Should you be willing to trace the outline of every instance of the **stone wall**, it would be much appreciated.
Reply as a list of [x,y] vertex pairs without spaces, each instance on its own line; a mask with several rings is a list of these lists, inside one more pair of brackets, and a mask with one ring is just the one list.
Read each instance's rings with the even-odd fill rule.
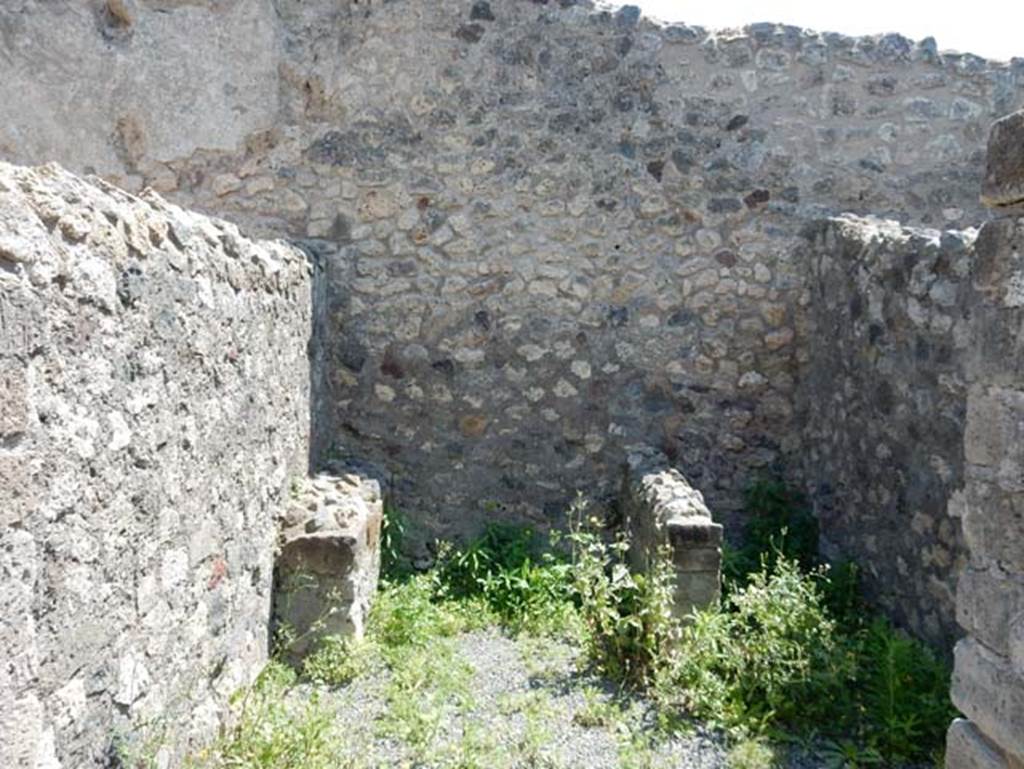
[[118,735],[132,729],[178,747],[210,734],[227,696],[249,680],[266,658],[276,520],[291,474],[307,469],[309,409],[309,267],[302,253],[281,243],[256,243],[241,236],[235,226],[181,210],[150,193],[138,199],[95,180],[78,179],[53,165],[31,170],[0,163],[0,585],[0,766],[48,768],[102,765],[114,755]]
[[958,519],[947,514],[947,500],[963,486],[963,438],[965,415],[965,367],[969,337],[968,276],[973,259],[974,231],[945,231],[907,228],[890,221],[843,216],[809,227],[810,326],[806,372],[802,380],[801,410],[805,423],[805,478],[821,528],[822,551],[832,559],[853,559],[860,565],[868,592],[896,621],[943,649],[950,650],[957,636],[954,605],[956,581],[966,557]]
[[[799,476],[798,378],[805,355],[809,295],[797,233],[807,217],[842,211],[883,214],[915,225],[950,226],[981,219],[976,197],[983,140],[989,121],[1020,104],[1024,67],[994,64],[895,36],[855,39],[765,24],[719,34],[680,25],[658,27],[628,7],[611,14],[584,2],[401,0],[394,2],[127,2],[124,17],[83,5],[22,0],[0,11],[11,75],[0,82],[0,148],[13,159],[57,158],[75,168],[92,167],[130,187],[150,185],[184,204],[226,215],[249,230],[306,239],[325,265],[322,367],[314,440],[317,454],[368,457],[396,480],[399,501],[435,531],[471,528],[495,513],[550,521],[578,487],[611,498],[625,446],[646,441],[670,455],[728,523],[738,492],[754,475],[778,465]],[[85,76],[70,93],[52,50]],[[226,42],[225,54],[203,55]]]
[[472,524],[495,509],[545,520],[556,516],[576,488],[608,495],[625,446],[645,440],[671,456],[728,522],[740,487],[774,465],[792,465],[800,438],[793,412],[807,297],[802,262],[794,258],[799,225],[811,210],[878,210],[913,222],[976,217],[977,161],[986,115],[1010,102],[997,83],[1011,73],[945,60],[896,38],[857,43],[768,26],[730,38],[678,27],[661,30],[624,11],[613,15],[513,4],[384,8],[359,25],[355,55],[374,69],[350,89],[359,118],[322,133],[304,152],[318,176],[331,168],[342,177],[339,214],[308,233],[325,238],[335,343],[332,407],[324,411],[324,433],[342,450],[373,458],[397,475],[403,497],[442,527]]
[[957,643],[952,691],[954,704],[967,718],[951,725],[947,748],[948,769],[1021,769],[1024,765],[1024,335],[1024,218],[1022,208],[1024,181],[1024,115],[1018,113],[993,127],[984,195],[988,203],[1009,215],[986,224],[978,235],[975,264],[970,276],[974,297],[969,334],[967,417],[964,441],[965,489],[952,500],[962,518],[970,561],[957,590],[957,617],[969,636]]
[[694,489],[678,470],[669,466],[664,457],[646,447],[638,447],[629,453],[624,474],[620,502],[630,545],[629,556],[631,568],[641,572],[649,570],[654,559],[667,557],[673,571],[674,587],[673,615],[684,620],[694,611],[716,604],[720,597],[723,526],[714,522],[700,492]]

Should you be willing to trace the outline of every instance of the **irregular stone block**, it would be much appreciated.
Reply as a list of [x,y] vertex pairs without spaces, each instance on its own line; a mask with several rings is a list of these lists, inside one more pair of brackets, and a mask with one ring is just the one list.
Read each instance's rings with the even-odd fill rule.
[[719,547],[690,547],[673,536],[676,522],[670,520],[668,530],[672,552],[673,564],[679,572],[716,572],[720,566],[721,558],[721,551]]
[[974,560],[1000,561],[1004,567],[1012,571],[1024,572],[1024,492],[1006,492],[994,484],[972,478],[967,487],[968,502],[962,521],[964,535]]
[[[666,522],[669,540],[673,547],[686,548],[717,548],[721,544],[723,536],[723,527],[709,518],[698,515],[691,515],[682,517],[663,518]],[[678,471],[667,471],[670,475],[667,479],[669,488],[684,494],[695,493],[700,499],[700,503],[703,504],[703,498],[693,490]],[[671,513],[671,510],[661,509],[660,513]],[[686,487],[679,486],[680,482]],[[659,486],[662,479],[658,479]]]
[[330,636],[362,637],[380,569],[380,536],[383,517],[383,506],[378,483],[352,474],[339,477],[322,474],[300,483],[284,516],[280,554],[277,559],[274,599],[274,618],[278,626],[288,626],[296,635],[288,650],[289,656],[296,661],[312,650],[320,639]]
[[7,767],[51,767],[55,764],[45,762],[53,755],[53,737],[52,730],[48,730],[45,710],[41,702],[31,692],[20,698],[4,697],[0,704],[0,765]]
[[977,728],[1015,760],[1024,760],[1024,682],[1013,670],[1008,660],[986,648],[974,638],[965,638],[956,645],[952,687],[953,704],[975,724]]
[[984,204],[994,207],[1016,206],[1024,204],[1024,111],[1017,111],[995,122],[991,128],[988,145],[985,175],[981,199]]
[[1017,622],[1024,622],[1024,576],[1015,576],[1008,574],[994,566],[986,570],[969,568],[962,574],[958,585],[957,608],[957,618],[961,626],[989,648],[1003,655],[1010,655],[1011,630]]
[[[975,242],[975,260],[971,272],[973,286],[998,308],[1024,308],[1024,246],[1024,218],[1005,217],[984,223]],[[982,339],[993,329],[979,328],[978,339]]]
[[955,719],[948,730],[945,760],[945,769],[1012,769],[1005,758],[996,746],[992,745],[971,722],[965,719]]
[[1024,411],[1024,392],[1014,389],[995,387],[976,387],[969,390],[967,404],[967,420],[964,439],[965,457],[969,463],[993,469],[1002,488],[1009,490],[1024,490],[1024,422],[1020,419]]
[[668,549],[675,575],[675,596],[673,613],[683,619],[695,609],[707,607],[718,600],[720,593],[721,546],[723,527],[713,521],[701,493],[695,490],[678,470],[666,467],[667,460],[653,451],[640,451],[631,454],[626,469],[621,498],[631,545],[629,556],[633,569],[646,570],[664,547]]
[[1008,651],[1012,667],[1015,673],[1022,682],[1024,682],[1024,612],[1020,612],[1015,616],[1010,618],[1008,632]]

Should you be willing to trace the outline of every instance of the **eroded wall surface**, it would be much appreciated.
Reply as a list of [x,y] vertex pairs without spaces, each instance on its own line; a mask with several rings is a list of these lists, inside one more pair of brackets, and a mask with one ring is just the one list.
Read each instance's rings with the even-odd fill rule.
[[793,464],[801,448],[796,389],[806,348],[808,288],[797,233],[806,216],[825,210],[872,211],[935,225],[981,216],[976,201],[985,116],[1011,104],[1013,74],[969,59],[941,61],[931,48],[895,38],[855,42],[769,26],[714,38],[680,26],[661,30],[624,11],[615,15],[517,4],[384,8],[363,23],[357,58],[374,71],[349,93],[381,119],[327,132],[305,150],[314,167],[353,168],[353,198],[333,223],[349,241],[328,257],[336,328],[334,408],[324,416],[334,439],[385,463],[409,483],[409,498],[445,523],[460,523],[503,508],[550,519],[577,487],[601,496],[630,443],[652,443],[674,459],[727,521],[739,489],[760,472]]
[[282,243],[258,243],[241,236],[235,226],[179,209],[150,194],[141,199],[51,166],[30,170],[0,163],[0,585],[0,766],[46,768],[110,765],[120,733],[165,738],[176,748],[210,735],[227,697],[251,678],[266,658],[276,521],[290,474],[306,472],[309,413],[309,267],[302,253]]
[[[947,765],[951,769],[1019,769],[1024,766],[1024,387],[1024,308],[1024,221],[1018,214],[987,223],[978,235],[976,263],[970,278],[977,298],[970,328],[969,382],[964,449],[966,487],[952,502],[961,517],[970,560],[957,588],[957,617],[968,636],[956,645],[952,701],[967,718],[953,723],[948,736]],[[1020,129],[1015,132],[1015,163],[1021,162]]]
[[[18,110],[0,132],[7,153],[23,159],[51,153],[75,169],[90,164],[130,188],[148,184],[191,206],[221,213],[252,231],[308,239],[327,267],[322,312],[325,372],[314,437],[318,452],[371,458],[395,479],[400,501],[436,532],[471,528],[500,510],[542,520],[555,518],[576,489],[610,496],[627,444],[649,442],[673,458],[727,521],[743,484],[774,465],[799,475],[798,379],[806,357],[809,296],[798,231],[806,218],[841,211],[882,214],[912,224],[956,226],[981,220],[977,197],[982,147],[990,120],[1018,106],[1024,68],[936,52],[934,42],[913,43],[897,36],[857,40],[765,24],[718,35],[681,25],[658,27],[628,8],[611,14],[582,3],[404,0],[382,3],[267,2],[128,2],[124,19],[68,3],[21,2],[0,12],[13,76],[0,82],[0,104],[18,104],[26,87],[37,110]],[[87,71],[108,68],[109,76],[77,80],[75,95],[34,82],[57,42]],[[246,52],[200,55],[246,28]],[[190,33],[198,52],[180,77],[172,70]],[[61,120],[73,102],[76,120]]]
[[859,565],[869,594],[898,622],[947,651],[958,636],[954,600],[957,578],[967,558],[958,517],[947,509],[949,499],[964,486],[963,444],[970,309],[969,275],[974,257],[975,230],[947,231],[903,227],[893,221],[846,216],[817,223],[808,230],[811,324],[807,347],[809,358],[800,399],[804,422],[805,480],[820,524],[823,552],[833,560],[852,559]]

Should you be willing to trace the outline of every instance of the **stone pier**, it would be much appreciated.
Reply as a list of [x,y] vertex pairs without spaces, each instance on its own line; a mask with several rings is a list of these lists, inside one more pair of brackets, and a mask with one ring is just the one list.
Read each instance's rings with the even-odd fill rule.
[[952,697],[955,705],[967,717],[951,724],[947,745],[946,769],[1021,769],[1024,765],[1024,335],[1024,215],[1024,113],[1016,113],[995,124],[991,134],[983,198],[1001,217],[985,224],[979,235],[971,286],[978,296],[970,330],[972,345],[965,438],[966,482],[964,492],[954,497],[951,512],[961,517],[971,561],[960,579],[957,595],[957,619],[969,635],[956,645]]
[[700,492],[694,489],[678,469],[669,467],[666,460],[655,453],[641,450],[632,452],[627,462],[621,499],[626,528],[630,535],[631,549],[629,554],[632,567],[639,570],[648,569],[653,558],[665,555],[670,558],[675,576],[674,615],[683,619],[695,610],[708,607],[716,602],[720,595],[722,526],[714,522]]

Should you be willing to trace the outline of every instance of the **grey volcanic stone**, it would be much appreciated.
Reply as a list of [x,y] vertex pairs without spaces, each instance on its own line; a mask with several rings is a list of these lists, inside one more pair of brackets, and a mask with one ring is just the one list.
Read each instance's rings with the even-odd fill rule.
[[293,660],[297,660],[314,648],[321,638],[333,636],[362,638],[380,567],[380,541],[383,507],[379,484],[350,473],[338,477],[321,474],[294,485],[291,505],[284,514],[280,550],[276,563],[276,578],[274,596],[274,621],[279,625],[288,625],[297,638],[287,651]]
[[986,205],[1001,208],[1011,206],[1024,207],[1024,111],[1018,111],[995,122],[992,126],[989,137],[985,176],[982,193],[982,200]]
[[996,746],[992,745],[971,722],[965,719],[956,719],[951,725],[947,734],[945,765],[946,769],[1013,769]]
[[[295,299],[309,293],[309,270],[304,254],[287,245],[248,240],[233,225],[183,210],[152,194],[137,198],[95,179],[80,179],[54,165],[33,169],[0,164],[0,586],[0,767],[103,766],[116,734],[163,738],[159,762],[173,762],[187,744],[212,736],[229,694],[250,682],[266,661],[273,546],[289,474],[305,470],[308,452],[310,306]],[[123,301],[119,278],[132,273],[130,301]]]
[[811,290],[811,326],[806,337],[809,357],[802,382],[805,446],[804,473],[811,504],[818,517],[822,550],[832,560],[852,559],[863,566],[863,583],[871,598],[901,624],[948,654],[959,633],[955,619],[955,584],[968,556],[960,518],[949,515],[949,499],[963,488],[968,375],[972,365],[966,340],[968,308],[972,301],[971,269],[977,262],[974,233],[906,227],[892,221],[846,215],[811,228],[807,260]]

